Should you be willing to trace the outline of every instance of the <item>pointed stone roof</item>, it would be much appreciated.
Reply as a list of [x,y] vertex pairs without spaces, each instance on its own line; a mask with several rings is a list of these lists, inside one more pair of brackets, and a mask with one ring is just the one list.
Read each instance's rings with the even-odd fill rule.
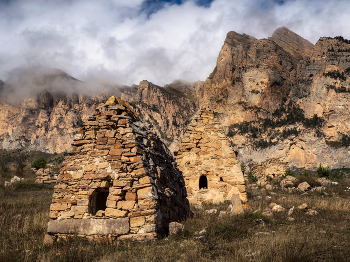
[[184,180],[169,150],[153,131],[141,121],[137,114],[132,108],[117,97],[110,97],[106,103],[98,106],[95,113],[84,124],[83,128],[75,135],[70,155],[65,158],[54,192],[50,213],[51,220],[48,224],[48,238],[66,237],[72,234],[76,234],[95,239],[106,238],[112,241],[118,239],[153,239],[162,234],[167,233],[169,222],[183,220],[189,213],[189,204],[186,198],[186,192]]
[[207,201],[220,202],[226,200],[231,200],[233,194],[239,194],[241,200],[246,200],[244,177],[234,151],[233,151],[220,123],[216,118],[215,114],[208,106],[204,106],[194,117],[182,139],[179,151],[175,153],[179,168],[182,172],[185,180],[189,201],[193,203]]

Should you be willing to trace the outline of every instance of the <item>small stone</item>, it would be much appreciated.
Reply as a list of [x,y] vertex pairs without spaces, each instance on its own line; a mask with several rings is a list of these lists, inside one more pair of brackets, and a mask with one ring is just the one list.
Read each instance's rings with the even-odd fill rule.
[[169,234],[177,234],[185,231],[185,226],[183,224],[176,222],[173,222],[169,223]]
[[10,180],[11,184],[16,183],[22,180],[20,177],[16,176],[15,176]]
[[271,196],[267,196],[266,195],[265,200],[267,200],[267,201],[272,199],[272,197]]
[[265,186],[266,190],[272,190],[273,188],[273,186],[269,184],[268,184]]
[[291,216],[294,210],[294,205],[293,207],[289,209],[288,214],[288,216]]
[[217,213],[217,209],[208,209],[210,210],[206,210],[205,213],[208,214],[216,214]]
[[254,199],[255,200],[257,201],[262,199],[262,197],[260,196],[255,196]]
[[232,205],[231,210],[230,212],[234,215],[240,214],[244,213],[245,209],[244,210],[244,205],[242,205],[240,198],[238,194],[233,194],[235,195],[232,195],[231,201]]
[[266,211],[262,213],[263,216],[272,217],[273,213],[270,211]]
[[309,206],[305,203],[299,206],[298,205],[298,209],[305,209]]
[[54,236],[52,236],[48,234],[47,233],[44,237],[43,244],[46,245],[51,245],[53,244],[55,240]]
[[220,217],[222,217],[229,214],[229,212],[225,211],[220,211],[219,216]]
[[291,222],[295,220],[295,219],[291,217],[287,217],[286,220]]
[[203,210],[203,206],[198,204],[197,204],[193,206],[195,207],[194,208],[197,210]]
[[305,191],[309,189],[310,189],[310,185],[306,182],[303,182],[298,185],[298,189],[301,191]]
[[272,211],[277,212],[281,212],[287,210],[280,205],[275,205],[272,209]]
[[312,209],[307,209],[309,210],[305,213],[308,215],[317,215],[318,213],[316,210]]

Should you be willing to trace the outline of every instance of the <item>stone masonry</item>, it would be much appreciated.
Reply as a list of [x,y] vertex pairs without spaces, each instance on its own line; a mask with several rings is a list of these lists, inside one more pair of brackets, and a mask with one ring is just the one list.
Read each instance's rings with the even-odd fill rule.
[[215,118],[214,112],[205,106],[194,117],[182,139],[179,151],[175,153],[179,168],[183,173],[185,180],[189,202],[192,203],[199,203],[203,201],[220,202],[231,199],[234,194],[239,194],[241,200],[246,202],[245,184],[243,175],[235,154],[228,141],[222,129],[221,125]]
[[72,235],[85,236],[91,239],[106,240],[110,241],[126,239],[141,240],[155,239],[157,236],[168,233],[170,222],[184,219],[190,212],[184,180],[170,152],[154,132],[149,130],[132,109],[119,98],[111,97],[106,103],[98,106],[95,113],[84,124],[80,131],[75,135],[70,155],[65,158],[54,192],[49,215],[51,219],[48,224],[48,234],[44,239],[49,242]]

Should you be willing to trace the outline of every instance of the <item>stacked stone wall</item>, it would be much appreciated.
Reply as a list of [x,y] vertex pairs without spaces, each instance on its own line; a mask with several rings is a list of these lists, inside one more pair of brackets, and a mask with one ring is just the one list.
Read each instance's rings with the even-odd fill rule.
[[106,238],[111,240],[132,238],[136,240],[153,239],[162,234],[167,233],[169,222],[178,221],[186,217],[190,212],[183,178],[170,152],[153,131],[143,124],[131,108],[118,98],[111,97],[106,103],[98,107],[95,114],[90,117],[83,127],[75,136],[70,155],[65,158],[54,192],[50,213],[51,220],[48,225],[49,236],[55,239],[73,234],[84,236],[94,239]]
[[231,199],[234,194],[239,194],[241,200],[246,201],[245,185],[244,178],[235,154],[228,141],[222,129],[221,125],[216,119],[214,112],[207,107],[203,107],[194,117],[182,139],[179,151],[175,153],[179,168],[183,173],[188,194],[188,198],[191,203],[196,203],[204,201],[220,202]]

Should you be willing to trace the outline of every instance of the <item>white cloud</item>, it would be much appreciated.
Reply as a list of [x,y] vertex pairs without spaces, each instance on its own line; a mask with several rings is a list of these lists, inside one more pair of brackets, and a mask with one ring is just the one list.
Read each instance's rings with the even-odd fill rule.
[[280,5],[272,1],[216,0],[207,8],[197,6],[194,0],[185,1],[182,5],[168,5],[149,16],[141,10],[143,0],[117,0],[111,1],[73,0],[69,1],[59,0],[16,0],[7,5],[0,6],[0,32],[1,38],[0,61],[0,79],[6,79],[8,72],[17,67],[36,65],[42,65],[59,68],[80,79],[95,77],[105,78],[124,84],[135,84],[144,79],[162,85],[180,79],[192,81],[205,79],[214,68],[216,59],[228,31],[244,33],[260,38],[265,38],[271,35],[276,28],[285,26],[314,43],[322,36],[333,36],[340,35],[350,39],[349,18],[350,5],[349,1],[301,0],[288,1]]

